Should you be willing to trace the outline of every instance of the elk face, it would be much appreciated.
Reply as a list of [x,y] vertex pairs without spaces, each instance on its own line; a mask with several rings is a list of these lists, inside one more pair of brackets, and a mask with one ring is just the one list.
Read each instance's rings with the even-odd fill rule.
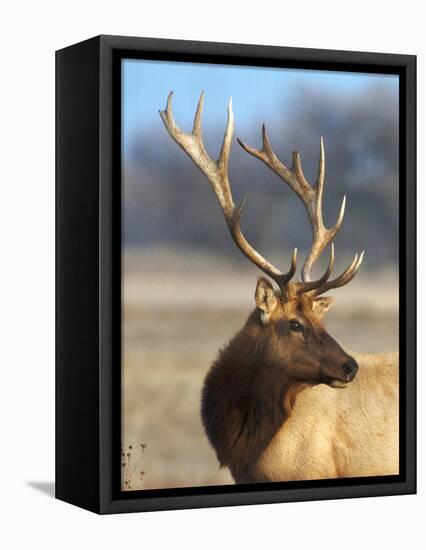
[[336,388],[343,388],[356,377],[358,365],[326,331],[322,322],[322,318],[331,305],[333,299],[326,296],[313,298],[306,294],[299,295],[289,300],[283,300],[279,293],[275,292],[270,282],[261,276],[256,287],[255,299],[262,328],[262,339],[267,342],[266,349],[268,363],[283,371],[290,380],[314,384],[319,383],[324,383]]

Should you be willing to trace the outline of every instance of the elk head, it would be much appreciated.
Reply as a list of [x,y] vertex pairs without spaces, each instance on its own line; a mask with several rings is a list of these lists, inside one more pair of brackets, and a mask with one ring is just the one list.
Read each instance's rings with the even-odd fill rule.
[[[330,228],[325,227],[322,214],[322,205],[325,171],[325,158],[323,137],[320,141],[320,157],[317,181],[312,187],[304,177],[299,152],[293,152],[293,163],[289,169],[276,156],[272,148],[264,124],[262,128],[263,149],[254,149],[239,139],[237,141],[246,152],[262,161],[280,177],[301,199],[306,209],[312,230],[312,247],[303,264],[301,281],[293,280],[296,270],[297,248],[293,253],[289,270],[284,273],[277,269],[250,245],[243,234],[240,225],[240,220],[245,201],[239,206],[235,206],[228,177],[228,163],[234,128],[234,121],[231,98],[228,107],[228,119],[219,158],[216,162],[208,156],[203,143],[201,127],[204,93],[200,97],[191,133],[185,133],[176,124],[172,114],[172,91],[168,97],[166,110],[159,112],[169,134],[195,163],[208,180],[218,199],[231,235],[236,245],[247,258],[277,284],[276,290],[269,280],[263,277],[259,278],[255,294],[256,310],[249,320],[253,325],[250,329],[255,339],[262,342],[262,348],[267,355],[269,364],[285,368],[287,375],[296,381],[312,383],[326,383],[333,387],[344,387],[355,378],[358,368],[357,364],[326,331],[322,322],[323,315],[331,305],[332,299],[322,295],[329,290],[337,288],[350,282],[357,273],[365,253],[357,254],[347,269],[336,278],[330,279],[334,263],[334,239],[342,224],[346,201],[344,197],[336,224]],[[311,269],[323,251],[330,244],[330,259],[325,273],[318,280],[311,280]]]

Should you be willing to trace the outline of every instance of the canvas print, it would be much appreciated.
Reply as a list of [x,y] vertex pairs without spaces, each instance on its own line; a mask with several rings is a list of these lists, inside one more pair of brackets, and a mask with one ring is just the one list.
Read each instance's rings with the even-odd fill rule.
[[121,72],[122,170],[122,338],[121,484],[124,491],[183,487],[390,476],[399,474],[399,312],[398,233],[399,83],[397,75],[123,59]]

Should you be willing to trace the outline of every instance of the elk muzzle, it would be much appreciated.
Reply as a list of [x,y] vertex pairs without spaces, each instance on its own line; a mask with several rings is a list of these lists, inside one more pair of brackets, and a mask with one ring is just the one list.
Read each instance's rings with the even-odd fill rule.
[[352,381],[355,377],[359,368],[357,362],[351,356],[342,366],[343,373],[347,376],[348,381]]
[[345,388],[348,384],[354,380],[358,371],[359,367],[357,361],[352,357],[348,356],[347,360],[339,367],[336,373],[331,376],[328,373],[324,378],[324,383],[328,384],[330,387],[337,388]]

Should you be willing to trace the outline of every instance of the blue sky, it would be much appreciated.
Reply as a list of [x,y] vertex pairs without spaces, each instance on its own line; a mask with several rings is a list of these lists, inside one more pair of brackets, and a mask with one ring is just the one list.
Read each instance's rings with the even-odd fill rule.
[[203,117],[205,125],[220,123],[224,125],[226,120],[226,109],[228,98],[232,96],[237,130],[249,124],[260,124],[267,121],[270,128],[279,104],[282,117],[286,98],[290,99],[295,92],[302,87],[312,87],[320,93],[326,91],[351,96],[379,83],[398,93],[398,77],[394,75],[386,75],[293,69],[269,68],[191,63],[138,60],[123,60],[122,96],[123,130],[124,146],[128,145],[132,135],[142,127],[149,127],[161,125],[158,109],[164,109],[168,93],[174,90],[173,110],[178,124],[189,131],[200,93],[203,89],[206,93]]

